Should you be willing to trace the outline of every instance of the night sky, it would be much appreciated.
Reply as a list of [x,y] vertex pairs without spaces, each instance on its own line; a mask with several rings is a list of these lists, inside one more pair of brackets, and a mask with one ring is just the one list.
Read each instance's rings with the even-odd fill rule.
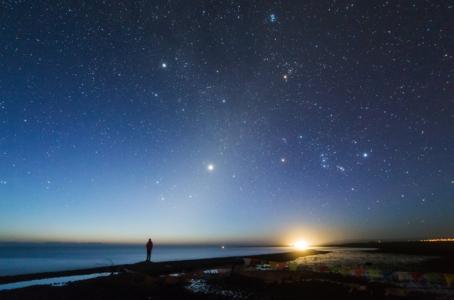
[[25,1],[0,1],[0,240],[91,241],[142,241],[150,236],[158,242],[244,242],[285,243],[301,237],[313,243],[361,239],[406,239],[450,236],[454,231],[454,1]]

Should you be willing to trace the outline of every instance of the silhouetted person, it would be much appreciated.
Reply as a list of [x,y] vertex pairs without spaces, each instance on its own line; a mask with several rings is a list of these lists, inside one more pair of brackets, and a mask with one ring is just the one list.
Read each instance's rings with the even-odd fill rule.
[[147,256],[146,261],[149,262],[151,258],[151,254],[153,246],[153,243],[151,239],[150,238],[146,244],[146,246]]

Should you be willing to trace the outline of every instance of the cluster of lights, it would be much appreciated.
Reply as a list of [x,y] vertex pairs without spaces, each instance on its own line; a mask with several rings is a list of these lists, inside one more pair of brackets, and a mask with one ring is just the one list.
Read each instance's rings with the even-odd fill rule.
[[436,238],[432,239],[426,239],[420,241],[422,242],[454,242],[454,238]]

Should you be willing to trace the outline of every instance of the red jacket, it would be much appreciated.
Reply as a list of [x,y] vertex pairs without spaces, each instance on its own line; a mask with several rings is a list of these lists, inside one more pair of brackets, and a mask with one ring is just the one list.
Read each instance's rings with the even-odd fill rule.
[[147,250],[152,250],[153,246],[153,244],[151,240],[147,242],[146,247]]

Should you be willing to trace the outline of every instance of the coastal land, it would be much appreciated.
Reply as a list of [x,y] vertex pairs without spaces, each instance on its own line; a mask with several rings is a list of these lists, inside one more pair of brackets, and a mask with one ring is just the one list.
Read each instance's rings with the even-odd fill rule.
[[[70,282],[60,286],[40,285],[0,291],[0,299],[192,299],[298,299],[305,298],[322,299],[326,298],[351,299],[454,299],[454,243],[439,243],[401,242],[399,243],[365,243],[344,245],[350,248],[359,248],[356,252],[335,252],[315,250],[309,250],[244,257],[232,257],[153,263],[140,263],[70,271],[20,275],[0,277],[0,285],[45,278],[100,273],[108,275],[92,279]],[[331,263],[343,255],[348,258],[341,264]],[[389,259],[386,266],[381,262]],[[359,263],[351,258],[359,258]],[[367,247],[370,250],[359,250]],[[409,262],[403,265],[400,261]]]

